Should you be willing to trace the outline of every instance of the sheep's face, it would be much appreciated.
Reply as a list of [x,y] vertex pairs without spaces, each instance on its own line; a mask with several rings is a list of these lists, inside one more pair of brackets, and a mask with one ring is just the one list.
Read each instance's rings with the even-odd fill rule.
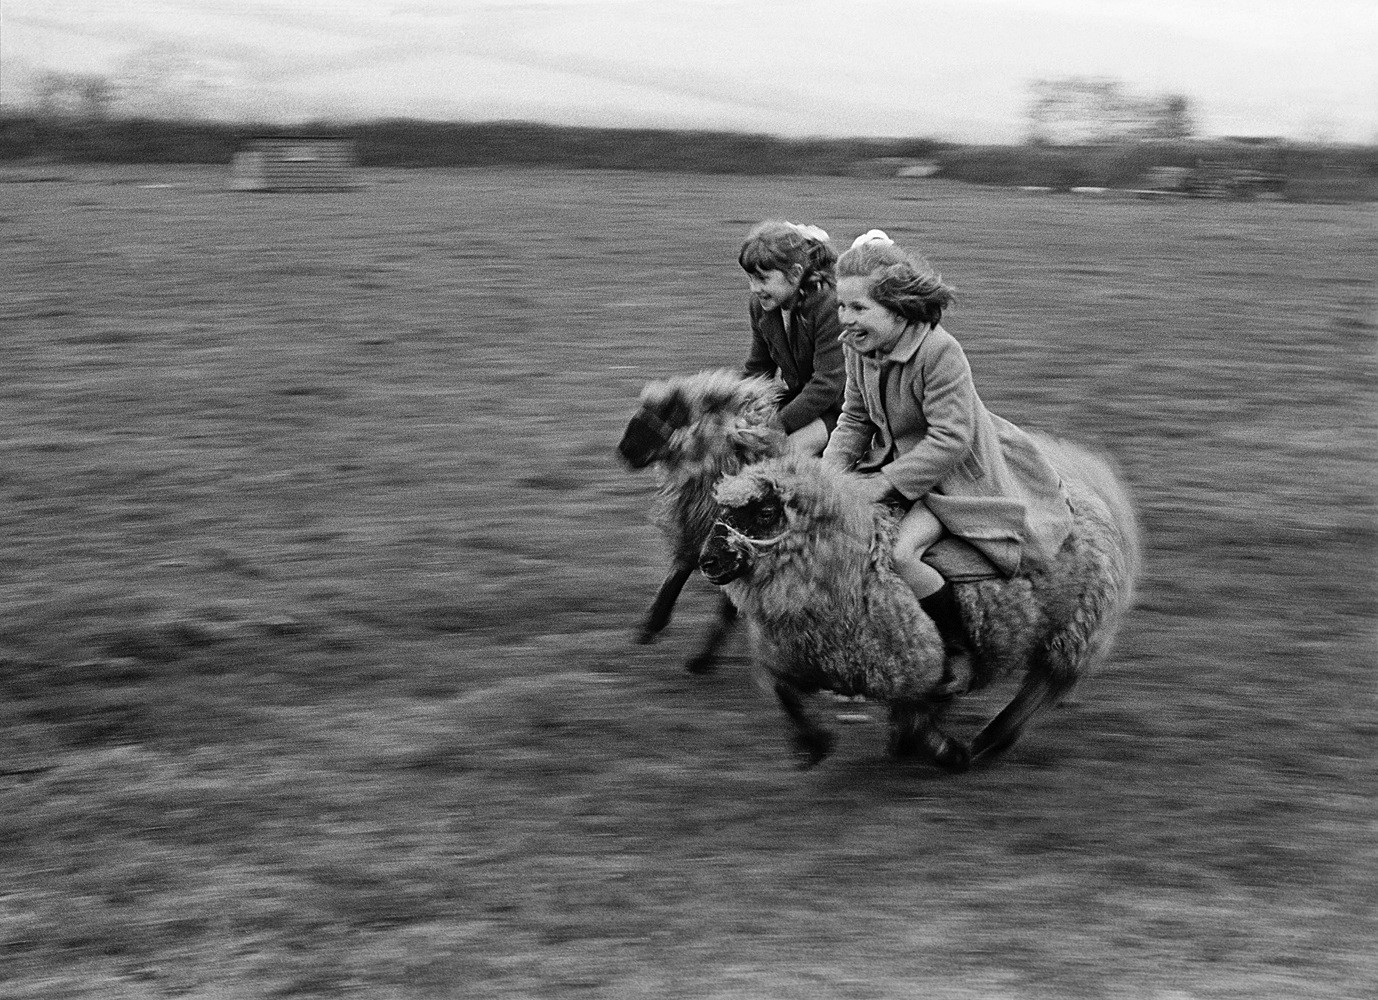
[[656,387],[649,387],[641,401],[641,407],[628,423],[618,447],[618,452],[631,469],[642,469],[665,457],[674,433],[690,423],[693,411],[679,390],[655,391]]
[[752,570],[759,550],[775,543],[788,525],[784,501],[775,493],[766,488],[742,497],[729,489],[725,497],[720,491],[720,513],[701,551],[699,564],[701,572],[715,585],[723,585],[746,575]]

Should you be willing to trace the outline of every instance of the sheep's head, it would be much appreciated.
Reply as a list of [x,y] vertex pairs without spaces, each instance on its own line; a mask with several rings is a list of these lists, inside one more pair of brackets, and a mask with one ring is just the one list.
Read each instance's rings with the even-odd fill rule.
[[815,459],[787,457],[764,461],[720,481],[713,494],[721,512],[700,554],[700,569],[710,581],[719,586],[747,575],[760,563],[768,560],[778,563],[807,550],[820,525],[838,520],[837,498],[830,473]]
[[[699,565],[701,571],[714,585],[723,585],[750,573],[760,548],[775,544],[782,531],[787,530],[788,516],[782,499],[765,483],[741,476],[724,480],[715,495],[720,505],[719,515],[701,551]],[[763,487],[757,490],[737,488],[750,486]],[[729,487],[724,495],[723,484]]]
[[770,454],[778,454],[784,445],[784,432],[772,421],[779,389],[764,378],[743,379],[729,370],[702,372],[691,376],[647,383],[641,394],[639,409],[629,422],[617,449],[623,460],[631,469],[641,469],[660,461],[670,466],[696,463],[721,470],[728,456],[737,455],[736,461],[751,460]]
[[648,385],[642,394],[640,407],[630,420],[618,445],[618,452],[631,469],[642,469],[663,458],[676,431],[688,425],[692,417],[692,409],[686,396],[680,388],[669,383],[659,382]]

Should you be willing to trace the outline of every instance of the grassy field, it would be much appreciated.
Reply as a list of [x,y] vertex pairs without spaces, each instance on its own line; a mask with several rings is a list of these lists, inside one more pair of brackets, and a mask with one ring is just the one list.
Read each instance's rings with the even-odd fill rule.
[[[1378,213],[1372,206],[1139,202],[888,181],[544,172],[370,172],[355,193],[274,196],[227,193],[215,168],[56,168],[0,172],[0,520],[0,994],[7,998],[820,998],[1361,998],[1378,985],[1378,841],[1375,837],[1375,523]],[[842,243],[875,225],[926,251],[962,295],[947,325],[966,344],[984,400],[999,414],[1112,451],[1135,489],[1149,543],[1142,596],[1112,660],[1071,705],[1042,718],[998,768],[954,778],[886,758],[880,721],[842,726],[838,754],[810,773],[793,770],[778,709],[750,678],[743,650],[708,679],[679,669],[716,595],[695,580],[660,645],[635,647],[628,636],[666,564],[647,514],[653,481],[618,467],[612,448],[645,380],[740,361],[748,336],[736,245],[750,224],[770,215],[820,223]],[[1006,690],[959,707],[955,728],[969,736]]]

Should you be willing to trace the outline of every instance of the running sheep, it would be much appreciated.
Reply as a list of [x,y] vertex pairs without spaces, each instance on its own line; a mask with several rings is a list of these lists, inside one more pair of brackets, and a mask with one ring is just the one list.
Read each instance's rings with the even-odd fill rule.
[[[641,392],[639,408],[628,423],[617,450],[632,470],[656,466],[662,475],[656,505],[656,520],[671,550],[672,565],[635,633],[637,643],[650,643],[668,625],[679,594],[698,563],[700,551],[719,512],[712,491],[722,477],[785,450],[786,436],[775,415],[779,386],[766,378],[743,378],[730,370],[715,370],[648,383]],[[713,669],[719,649],[732,630],[737,611],[725,595],[720,601],[716,620],[686,667],[692,673],[704,673]]]
[[1012,701],[976,737],[969,749],[940,729],[943,713],[957,691],[944,672],[943,642],[908,585],[896,573],[890,551],[895,521],[884,509],[861,498],[851,477],[813,459],[770,458],[722,480],[714,493],[722,512],[701,552],[700,567],[709,580],[720,585],[751,624],[757,639],[757,658],[793,726],[792,744],[802,766],[814,766],[831,752],[836,740],[808,699],[819,689],[881,701],[889,708],[891,754],[922,757],[950,771],[964,771],[972,760],[992,761],[1011,746],[1034,713],[1063,696],[1106,654],[1132,597],[1141,551],[1137,522],[1126,492],[1108,463],[1067,442],[1039,438],[1064,482],[1074,518],[1073,530],[1051,564],[1014,575],[954,583],[973,654],[972,675],[964,689],[975,690],[1004,674],[1022,675],[1022,686]]

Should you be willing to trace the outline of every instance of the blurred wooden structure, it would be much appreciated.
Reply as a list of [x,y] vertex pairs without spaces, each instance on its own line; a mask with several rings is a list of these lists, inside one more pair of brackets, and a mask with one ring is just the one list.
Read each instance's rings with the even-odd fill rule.
[[278,192],[293,191],[335,191],[348,190],[359,186],[352,176],[355,158],[352,140],[315,136],[282,136],[250,139],[234,156],[231,168],[230,186],[233,190]]

